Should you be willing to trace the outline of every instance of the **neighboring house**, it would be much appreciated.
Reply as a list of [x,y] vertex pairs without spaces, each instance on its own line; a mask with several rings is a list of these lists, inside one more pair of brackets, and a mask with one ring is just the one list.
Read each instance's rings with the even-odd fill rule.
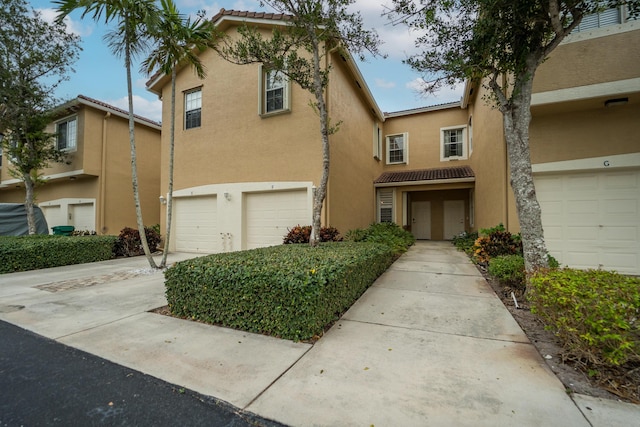
[[[484,102],[485,88],[468,83],[461,102],[382,114],[351,56],[334,52],[326,59],[332,68],[328,92],[328,109],[333,122],[342,122],[339,132],[331,136],[331,175],[321,222],[344,231],[376,221],[394,221],[411,231],[419,239],[447,240],[459,233],[503,224],[516,233],[519,229],[509,177],[501,113]],[[200,54],[210,76],[199,81],[190,69],[180,69],[177,79],[177,106],[175,198],[173,250],[203,252],[239,250],[280,243],[287,229],[297,224],[311,224],[312,192],[321,175],[321,146],[317,116],[308,105],[312,95],[254,65],[232,65],[210,50]],[[540,68],[534,83],[531,135],[532,160],[549,248],[561,263],[576,266],[614,268],[622,272],[640,274],[640,25],[613,11],[619,22],[597,29],[606,19],[569,37]],[[237,26],[245,22],[265,30],[283,23],[280,15],[222,10],[213,20],[218,28],[233,35]],[[169,77],[156,75],[147,86],[164,99],[162,123],[169,123]],[[168,134],[162,136],[163,156],[167,154]],[[162,188],[166,188],[168,176],[163,169]]]
[[[123,227],[136,227],[136,218],[132,187],[128,119],[128,112],[93,99],[81,95],[59,107],[56,121],[50,125],[49,131],[57,134],[54,144],[67,153],[66,163],[55,163],[40,172],[46,183],[36,188],[36,203],[44,213],[49,227],[61,225],[73,225],[76,230],[95,231],[99,234],[117,235]],[[160,124],[141,117],[135,117],[135,128],[140,196],[145,225],[159,224],[160,200]],[[23,183],[9,174],[10,161],[5,154],[0,171],[0,203],[23,203],[25,195]]]

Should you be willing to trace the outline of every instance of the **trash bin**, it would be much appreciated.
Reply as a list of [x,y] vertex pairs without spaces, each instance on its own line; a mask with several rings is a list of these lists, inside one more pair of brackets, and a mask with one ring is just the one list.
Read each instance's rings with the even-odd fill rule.
[[71,236],[74,230],[75,230],[74,226],[54,226],[53,228],[52,226],[53,233],[54,235],[58,235]]

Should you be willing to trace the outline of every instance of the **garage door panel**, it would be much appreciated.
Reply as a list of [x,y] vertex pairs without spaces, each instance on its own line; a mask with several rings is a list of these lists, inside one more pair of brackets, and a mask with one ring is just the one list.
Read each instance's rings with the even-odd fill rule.
[[245,194],[246,234],[246,245],[247,249],[281,244],[284,237],[290,228],[296,225],[306,225],[310,223],[310,215],[307,202],[307,190],[302,190],[291,191],[256,193]]
[[598,241],[598,229],[593,227],[568,227],[566,234],[566,238],[572,241],[590,241],[594,243]]
[[220,248],[220,238],[217,228],[218,217],[217,214],[217,200],[215,196],[206,196],[204,197],[192,197],[176,198],[174,214],[175,218],[175,243],[177,251],[203,253],[212,253],[219,252]]
[[542,211],[542,218],[546,241],[551,254],[558,259],[561,264],[579,268],[602,268],[630,274],[640,274],[640,170],[628,170],[626,171],[603,171],[583,173],[569,173],[536,177],[536,187]]
[[603,227],[600,232],[600,240],[607,242],[619,243],[626,242],[638,242],[638,227],[621,227],[609,226],[607,227]]

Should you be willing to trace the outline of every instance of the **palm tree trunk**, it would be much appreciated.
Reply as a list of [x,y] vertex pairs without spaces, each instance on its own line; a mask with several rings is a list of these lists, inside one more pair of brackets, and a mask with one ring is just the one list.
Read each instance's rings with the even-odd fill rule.
[[167,217],[166,236],[162,260],[160,265],[160,269],[166,267],[166,263],[171,234],[173,199],[173,173],[174,169],[175,127],[175,98],[176,76],[176,67],[174,66],[172,70],[171,91],[171,112],[170,127],[169,170],[169,176],[167,202]]
[[127,80],[129,116],[129,132],[131,155],[132,183],[136,215],[137,225],[139,232],[141,241],[145,255],[151,268],[158,268],[150,252],[146,236],[143,220],[138,187],[137,164],[136,148],[135,143],[133,105],[130,50],[127,44],[125,56],[125,61],[127,76]]

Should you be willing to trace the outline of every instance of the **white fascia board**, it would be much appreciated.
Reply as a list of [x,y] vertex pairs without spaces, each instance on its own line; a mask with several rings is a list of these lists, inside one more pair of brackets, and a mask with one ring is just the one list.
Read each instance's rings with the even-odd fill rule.
[[536,93],[532,94],[531,103],[532,106],[544,105],[562,102],[573,101],[595,98],[605,96],[615,96],[640,91],[640,78],[632,78],[623,80],[562,89]]
[[640,167],[640,152],[636,153],[624,154],[571,160],[532,164],[532,171],[537,174],[541,173],[562,172],[582,171],[591,170],[617,169],[622,168],[633,168]]

